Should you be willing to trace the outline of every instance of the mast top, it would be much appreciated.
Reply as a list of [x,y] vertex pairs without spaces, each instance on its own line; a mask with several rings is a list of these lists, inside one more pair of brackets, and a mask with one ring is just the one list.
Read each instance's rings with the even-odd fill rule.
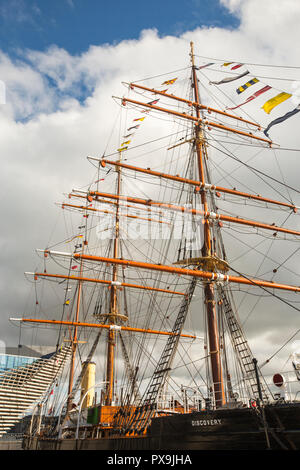
[[190,54],[192,65],[193,68],[195,66],[194,61],[194,44],[191,40],[190,45],[190,52],[191,50]]

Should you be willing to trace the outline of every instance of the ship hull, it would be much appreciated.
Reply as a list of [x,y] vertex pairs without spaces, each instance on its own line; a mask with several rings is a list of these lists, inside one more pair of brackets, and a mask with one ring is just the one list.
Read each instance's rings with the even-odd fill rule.
[[265,421],[258,410],[249,408],[235,409],[223,409],[160,417],[153,419],[147,435],[138,437],[106,437],[94,439],[64,439],[36,438],[24,440],[24,448],[28,449],[53,450],[183,450],[264,450],[270,448],[276,450],[300,450],[300,403],[273,406],[269,405],[264,408]]

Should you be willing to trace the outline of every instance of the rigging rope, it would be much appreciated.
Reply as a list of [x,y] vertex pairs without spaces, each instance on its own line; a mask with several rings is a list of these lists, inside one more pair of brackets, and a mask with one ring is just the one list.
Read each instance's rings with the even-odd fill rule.
[[[279,300],[290,307],[298,312],[300,312],[300,308],[297,307],[293,305],[289,302],[262,286],[258,286],[252,279],[248,277],[244,274],[236,270],[231,266],[230,265],[230,269],[240,276],[246,279],[251,282],[254,286],[258,287],[266,292],[275,298]],[[300,328],[299,328],[284,342],[282,346],[275,351],[260,367],[261,368],[270,362],[278,353],[300,332]]]

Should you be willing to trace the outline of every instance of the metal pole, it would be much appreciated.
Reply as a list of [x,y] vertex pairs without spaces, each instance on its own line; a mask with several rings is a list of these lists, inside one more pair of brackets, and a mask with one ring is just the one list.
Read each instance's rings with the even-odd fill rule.
[[82,405],[84,400],[86,396],[90,390],[100,386],[107,383],[108,382],[104,381],[97,384],[96,384],[89,388],[83,396],[80,402],[79,412],[78,414],[76,430],[75,438],[76,440],[78,439],[79,429],[79,425],[81,413]]
[[264,401],[263,400],[262,392],[261,387],[258,371],[257,363],[257,359],[255,358],[253,358],[253,362],[254,366],[256,379],[258,391],[258,394],[260,402]]

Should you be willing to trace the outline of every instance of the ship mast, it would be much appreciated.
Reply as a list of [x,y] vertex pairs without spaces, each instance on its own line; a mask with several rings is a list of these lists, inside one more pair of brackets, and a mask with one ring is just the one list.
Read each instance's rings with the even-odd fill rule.
[[[104,400],[105,405],[110,406],[112,403],[114,388],[114,361],[116,337],[116,331],[112,328],[110,328],[108,333],[107,342],[106,376],[106,388]],[[118,314],[118,305],[117,286],[116,286],[118,271],[118,264],[113,265],[112,281],[110,291],[110,312],[108,316],[108,322],[111,326],[117,324],[119,318],[126,319]],[[120,234],[119,227],[120,215],[119,217],[120,201],[117,200],[116,208],[115,227],[113,245],[113,258],[119,258],[119,236]],[[120,196],[121,184],[121,168],[118,166],[117,173],[117,195]]]
[[[76,324],[74,327],[73,337],[71,341],[72,349],[70,368],[69,381],[68,388],[67,411],[68,412],[72,409],[73,393],[74,372],[75,366],[75,359],[78,342],[78,327]],[[80,306],[81,302],[82,286],[82,281],[83,280],[79,279],[78,283],[76,309],[74,321],[75,323],[79,321]],[[83,258],[80,263],[80,278],[83,276]],[[82,255],[84,254],[84,250],[85,242],[82,246]]]
[[[207,324],[209,344],[209,352],[211,369],[213,384],[213,389],[216,407],[221,407],[224,403],[224,392],[221,360],[216,308],[215,307],[216,302],[214,292],[214,287],[212,282],[206,282],[204,290],[204,301],[206,306]],[[194,57],[193,42],[190,42],[191,52],[190,52],[192,67],[192,85],[194,92],[195,107],[198,120],[194,126],[195,132],[195,145],[197,158],[199,177],[200,181],[204,186],[206,182],[205,178],[204,157],[206,154],[205,142],[200,110],[200,97]],[[209,271],[209,262],[212,255],[212,249],[210,229],[209,224],[209,220],[205,218],[204,225],[204,237],[202,249],[202,256],[205,262],[204,265],[205,270]],[[201,190],[201,202],[205,212],[208,212],[208,207],[206,194],[205,190]]]

